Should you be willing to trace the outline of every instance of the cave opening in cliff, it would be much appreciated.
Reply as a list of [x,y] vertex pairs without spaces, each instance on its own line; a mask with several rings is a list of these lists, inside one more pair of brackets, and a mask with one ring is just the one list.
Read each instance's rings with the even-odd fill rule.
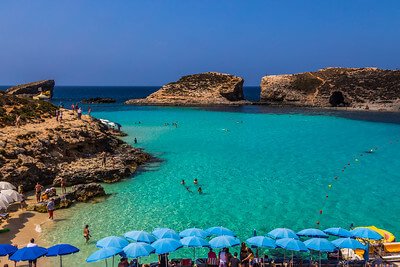
[[334,107],[340,106],[344,106],[345,104],[345,99],[343,93],[340,91],[334,91],[331,95],[329,99],[329,103]]

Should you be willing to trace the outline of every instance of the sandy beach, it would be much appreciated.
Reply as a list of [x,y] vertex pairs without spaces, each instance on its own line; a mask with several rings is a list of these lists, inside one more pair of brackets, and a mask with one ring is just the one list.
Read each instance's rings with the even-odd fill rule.
[[[57,218],[57,213],[55,213],[55,220],[48,220],[48,213],[41,213],[19,209],[19,204],[15,204],[11,209],[10,215],[9,219],[2,222],[1,229],[8,228],[10,231],[0,234],[0,243],[5,244],[12,244],[18,246],[19,249],[27,245],[32,237],[34,238],[36,243],[40,246],[48,247],[48,245],[42,240],[42,232],[43,228],[50,228],[55,226],[58,220],[63,218]],[[38,259],[38,265],[46,267],[50,266],[51,260],[44,258]],[[2,257],[0,263],[3,264],[7,263],[11,266],[14,266],[14,262],[10,261],[5,257]],[[27,204],[34,203],[35,200],[33,195],[28,195]],[[28,266],[27,262],[20,262],[15,266]]]

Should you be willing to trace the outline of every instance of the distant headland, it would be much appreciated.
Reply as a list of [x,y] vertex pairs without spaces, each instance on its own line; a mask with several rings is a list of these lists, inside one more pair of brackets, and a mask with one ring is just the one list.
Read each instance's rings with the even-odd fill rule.
[[243,87],[244,79],[237,76],[215,72],[209,72],[184,76],[177,81],[164,85],[156,92],[143,99],[133,99],[126,101],[126,104],[143,105],[194,106],[233,105],[246,105],[250,104],[284,106],[355,109],[360,110],[393,111],[400,111],[400,70],[383,70],[376,68],[327,68],[312,72],[307,72],[295,74],[275,75],[268,75],[261,78],[260,102],[245,101],[243,94]]

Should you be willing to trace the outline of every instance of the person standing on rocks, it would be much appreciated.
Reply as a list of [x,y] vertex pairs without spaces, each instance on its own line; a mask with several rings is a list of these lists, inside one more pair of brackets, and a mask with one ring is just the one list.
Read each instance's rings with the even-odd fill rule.
[[20,126],[20,120],[21,118],[19,114],[16,118],[15,123],[15,125],[18,129]]
[[60,184],[61,188],[61,190],[62,194],[66,194],[67,190],[66,189],[66,182],[64,178],[61,178]]
[[80,119],[81,119],[82,113],[82,109],[80,106],[77,111],[77,118]]
[[53,199],[51,198],[49,202],[47,204],[47,210],[49,215],[49,219],[53,220],[53,217],[55,208],[55,204]]
[[106,166],[106,162],[107,158],[106,152],[102,152],[101,156],[102,160],[102,166],[105,167]]
[[36,199],[38,203],[41,201],[41,192],[43,188],[43,187],[38,181],[35,187]]

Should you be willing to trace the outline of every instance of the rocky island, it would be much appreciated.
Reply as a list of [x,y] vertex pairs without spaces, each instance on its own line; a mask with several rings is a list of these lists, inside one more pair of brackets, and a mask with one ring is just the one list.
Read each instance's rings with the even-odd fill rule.
[[55,83],[55,81],[53,80],[41,80],[43,81],[38,81],[25,84],[22,84],[11,87],[6,90],[6,93],[10,95],[15,95],[22,96],[33,97],[41,95],[44,99],[45,98],[51,99],[53,95],[53,91]]
[[243,89],[243,78],[233,75],[214,72],[207,72],[204,73],[189,75],[181,77],[178,81],[169,83],[163,86],[156,92],[143,99],[133,99],[126,101],[126,104],[147,105],[170,105],[177,106],[218,105],[239,105],[249,103],[244,100]]
[[79,120],[72,110],[61,109],[63,120],[57,121],[55,115],[56,107],[46,101],[18,97],[4,93],[0,93],[0,180],[10,182],[15,185],[22,184],[26,190],[32,190],[37,181],[44,185],[58,185],[62,177],[68,185],[85,184],[93,182],[115,182],[129,176],[135,172],[138,167],[150,159],[150,155],[139,149],[134,148],[114,136],[110,130],[96,119],[84,116]]
[[264,76],[261,81],[261,102],[270,104],[291,105],[310,107],[348,107],[358,109],[385,110],[390,111],[399,111],[400,105],[400,70],[383,70],[375,68],[327,68],[312,72],[308,72],[296,74]]
[[117,99],[111,98],[105,97],[107,98],[101,97],[92,97],[94,98],[90,98],[82,99],[81,102],[87,104],[104,104],[115,103]]

